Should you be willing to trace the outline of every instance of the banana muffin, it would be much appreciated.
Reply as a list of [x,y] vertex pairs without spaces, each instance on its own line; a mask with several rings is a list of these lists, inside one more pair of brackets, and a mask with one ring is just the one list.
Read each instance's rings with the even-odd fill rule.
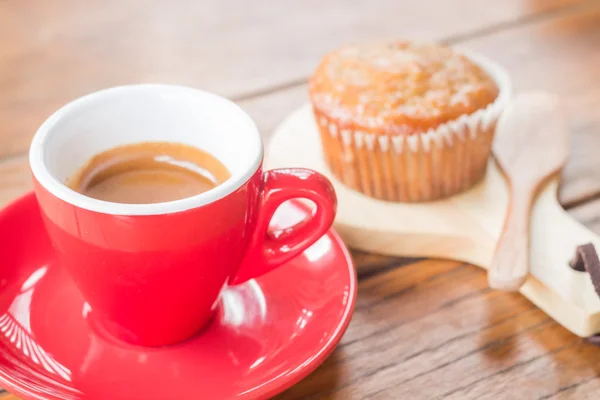
[[476,184],[485,174],[496,122],[508,97],[509,81],[501,67],[483,57],[469,56],[447,47],[430,43],[393,42],[389,43],[371,43],[345,47],[326,55],[310,80],[310,96],[321,137],[326,162],[333,174],[346,185],[369,196],[385,200],[405,202],[416,202],[440,199],[462,191]]

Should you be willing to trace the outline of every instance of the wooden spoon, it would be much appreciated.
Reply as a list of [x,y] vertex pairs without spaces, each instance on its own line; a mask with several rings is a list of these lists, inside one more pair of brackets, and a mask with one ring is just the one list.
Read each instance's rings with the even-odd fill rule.
[[517,291],[527,278],[529,267],[529,224],[531,209],[538,190],[545,180],[560,171],[566,162],[569,151],[568,127],[564,111],[558,96],[552,94],[536,92],[519,95],[509,104],[498,123],[493,146],[494,157],[508,180],[510,193],[509,206],[502,232],[488,274],[488,281],[491,288],[509,291]]

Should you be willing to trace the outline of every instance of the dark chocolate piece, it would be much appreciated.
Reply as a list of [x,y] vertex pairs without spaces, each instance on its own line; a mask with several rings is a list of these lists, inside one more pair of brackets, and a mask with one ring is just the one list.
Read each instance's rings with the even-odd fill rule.
[[570,266],[577,271],[585,271],[589,274],[594,287],[597,294],[600,296],[600,261],[594,245],[590,243],[577,247],[575,258],[571,261]]
[[593,250],[593,246],[590,242],[588,244],[580,246],[577,247],[573,259],[569,262],[569,266],[573,269],[580,272],[586,272],[586,270],[583,255],[587,246],[591,246]]
[[[577,271],[586,272],[589,274],[596,293],[600,296],[600,261],[594,245],[591,242],[577,247],[574,258],[569,263],[570,267]],[[598,334],[593,336],[586,338],[587,342],[600,347],[600,334]]]

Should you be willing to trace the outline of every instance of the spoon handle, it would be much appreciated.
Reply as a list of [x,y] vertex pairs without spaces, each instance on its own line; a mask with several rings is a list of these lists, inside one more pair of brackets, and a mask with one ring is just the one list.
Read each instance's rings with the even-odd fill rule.
[[488,281],[491,288],[507,291],[517,291],[525,281],[529,272],[529,231],[532,197],[532,192],[525,190],[519,190],[519,188],[511,188],[510,202],[501,237],[498,242],[488,273]]

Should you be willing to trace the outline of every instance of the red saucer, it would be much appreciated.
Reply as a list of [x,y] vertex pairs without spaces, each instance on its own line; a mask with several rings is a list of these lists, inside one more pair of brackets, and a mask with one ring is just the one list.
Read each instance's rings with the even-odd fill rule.
[[[122,343],[96,329],[93,323],[93,315],[69,277],[53,259],[52,250],[44,230],[34,194],[28,194],[0,212],[0,253],[3,259],[0,269],[0,385],[24,398],[45,399],[179,399],[264,399],[285,390],[309,374],[333,351],[349,323],[356,299],[356,277],[350,256],[338,235],[331,231],[300,256],[278,269],[260,278],[227,290],[214,320],[200,335],[183,343],[163,348],[141,348]],[[275,226],[284,227],[303,219],[309,211],[295,202],[284,206],[277,212]]]

